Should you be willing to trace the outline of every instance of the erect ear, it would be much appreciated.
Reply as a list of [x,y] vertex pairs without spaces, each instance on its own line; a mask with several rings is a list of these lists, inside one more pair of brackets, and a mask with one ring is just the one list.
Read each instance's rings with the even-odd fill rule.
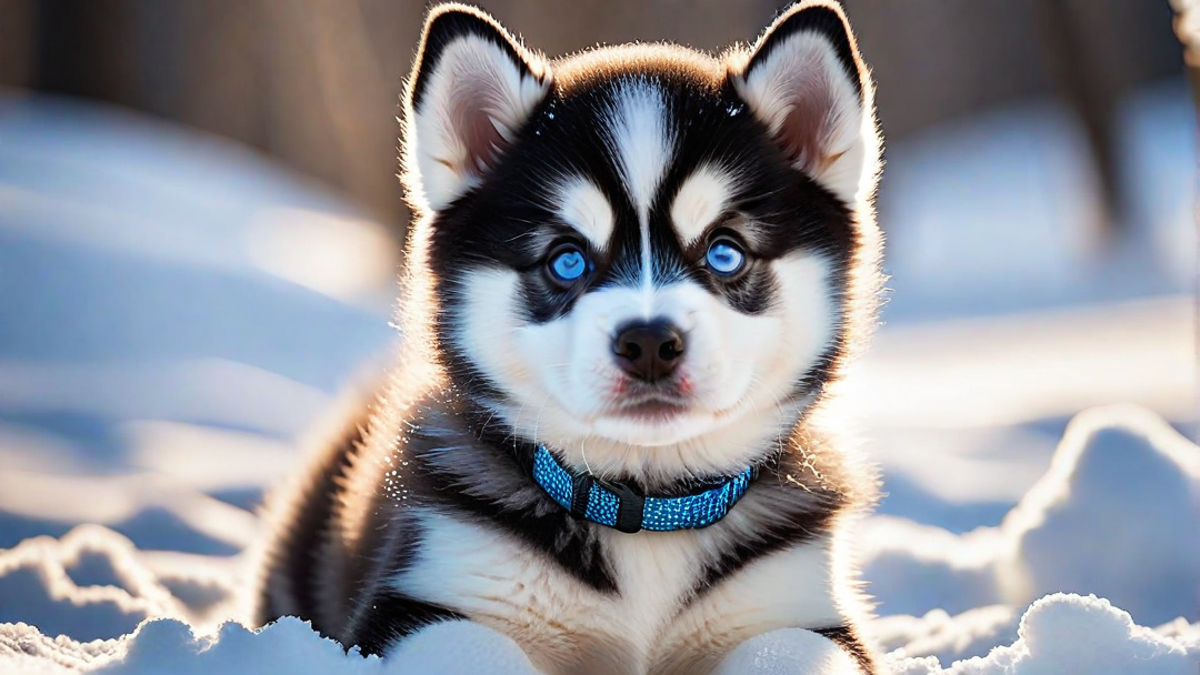
[[492,18],[476,8],[453,4],[436,7],[427,18],[406,95],[403,161],[405,182],[410,192],[409,199],[421,208],[443,209],[472,187],[499,159],[549,89],[551,74],[543,58],[528,51]]
[[748,53],[734,56],[729,66],[736,90],[789,156],[796,166],[849,204],[873,192],[877,171],[879,143],[875,128],[872,86],[847,20],[837,4],[828,2],[803,2],[789,8],[769,26]]

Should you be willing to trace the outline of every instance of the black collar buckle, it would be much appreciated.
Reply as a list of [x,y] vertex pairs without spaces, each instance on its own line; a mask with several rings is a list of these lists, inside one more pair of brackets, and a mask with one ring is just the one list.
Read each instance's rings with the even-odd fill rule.
[[635,487],[622,482],[612,482],[595,479],[595,483],[616,496],[618,503],[618,508],[615,527],[618,531],[631,534],[638,532],[642,529],[645,501],[645,495]]

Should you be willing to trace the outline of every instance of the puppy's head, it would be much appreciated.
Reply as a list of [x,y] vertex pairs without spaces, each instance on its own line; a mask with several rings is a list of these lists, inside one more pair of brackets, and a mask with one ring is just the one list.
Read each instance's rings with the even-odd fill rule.
[[405,323],[425,326],[434,356],[458,390],[472,397],[519,436],[557,449],[570,462],[601,474],[633,473],[649,478],[736,471],[771,449],[835,378],[860,313],[873,306],[874,261],[879,242],[871,211],[879,154],[870,84],[845,18],[835,5],[805,2],[786,12],[750,47],[717,58],[666,44],[602,48],[552,62],[528,50],[487,15],[459,5],[434,9],[427,22],[406,98],[404,165],[409,198],[418,214],[410,249],[410,278],[426,300]]

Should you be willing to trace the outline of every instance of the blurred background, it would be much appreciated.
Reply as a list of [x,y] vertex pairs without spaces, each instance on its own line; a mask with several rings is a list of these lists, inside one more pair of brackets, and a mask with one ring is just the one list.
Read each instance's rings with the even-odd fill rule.
[[[190,554],[232,566],[258,529],[252,509],[299,457],[295,443],[351,377],[396,340],[387,322],[408,214],[395,176],[398,93],[411,61],[426,4],[395,0],[0,0],[0,550],[37,534],[62,535],[80,522],[99,522],[125,535],[164,569]],[[958,534],[996,526],[1046,470],[1069,417],[1090,406],[1129,401],[1148,408],[1195,437],[1196,117],[1185,57],[1187,3],[1162,0],[844,0],[862,51],[875,73],[887,161],[878,203],[892,290],[880,336],[847,387],[870,454],[883,465],[886,493],[880,513]],[[757,0],[490,0],[479,3],[534,46],[554,56],[600,43],[668,39],[710,50],[753,39],[782,3]],[[938,602],[884,598],[881,612],[922,613]],[[29,620],[29,609],[0,590],[0,620]]]

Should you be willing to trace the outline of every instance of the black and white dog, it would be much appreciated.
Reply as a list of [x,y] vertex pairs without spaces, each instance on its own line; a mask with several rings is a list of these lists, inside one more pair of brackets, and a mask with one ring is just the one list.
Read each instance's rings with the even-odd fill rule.
[[551,62],[527,48],[481,11],[452,4],[430,13],[405,97],[403,177],[414,212],[401,295],[402,346],[395,368],[294,486],[276,496],[256,619],[298,615],[346,645],[377,654],[447,623],[482,627],[518,644],[538,673],[680,674],[730,672],[730,655],[754,637],[782,630],[815,637],[848,672],[877,672],[857,628],[867,613],[843,539],[848,519],[872,501],[876,480],[831,429],[830,390],[875,320],[881,240],[872,211],[880,154],[870,79],[842,11],[831,2],[803,2],[781,15],[750,48],[734,48],[719,58],[667,44],[597,48]]

